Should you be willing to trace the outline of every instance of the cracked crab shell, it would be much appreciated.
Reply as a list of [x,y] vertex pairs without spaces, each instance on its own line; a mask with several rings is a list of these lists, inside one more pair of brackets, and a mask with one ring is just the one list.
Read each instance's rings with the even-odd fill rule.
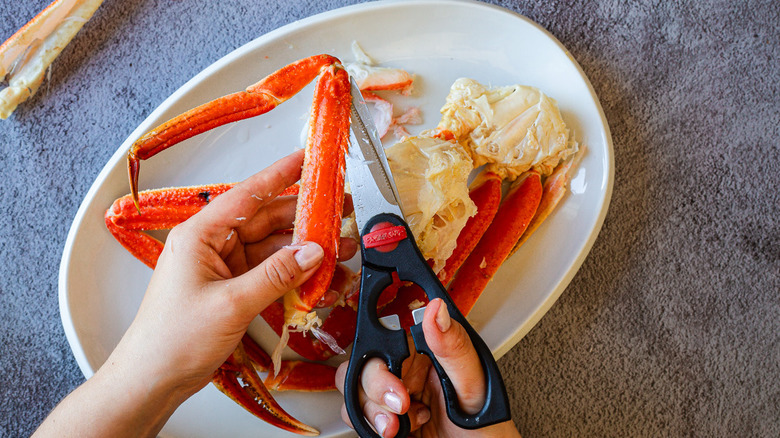
[[467,180],[473,168],[472,160],[462,147],[455,143],[434,137],[411,137],[386,149],[386,155],[394,177],[406,219],[415,237],[420,250],[426,258],[433,261],[433,270],[438,273],[455,248],[457,237],[469,218],[476,213],[476,206],[469,196]]

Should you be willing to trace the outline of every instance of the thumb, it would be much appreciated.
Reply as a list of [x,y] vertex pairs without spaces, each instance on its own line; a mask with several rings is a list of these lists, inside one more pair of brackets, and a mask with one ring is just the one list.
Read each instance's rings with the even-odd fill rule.
[[313,242],[303,242],[298,244],[284,247],[277,251],[251,270],[242,275],[231,280],[231,289],[245,305],[246,309],[255,315],[287,292],[298,287],[313,275],[323,260],[324,252],[321,246]]
[[486,397],[486,384],[483,371],[477,354],[465,329],[456,321],[450,318],[446,305],[442,300],[437,298],[429,302],[425,311],[422,325],[427,345],[451,380],[462,409],[469,414],[474,414],[482,408]]

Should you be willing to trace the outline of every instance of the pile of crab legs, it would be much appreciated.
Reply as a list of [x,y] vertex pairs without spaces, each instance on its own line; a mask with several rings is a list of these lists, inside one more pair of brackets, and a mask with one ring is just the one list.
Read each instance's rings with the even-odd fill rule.
[[[354,338],[357,275],[336,260],[341,232],[341,214],[343,205],[345,156],[349,139],[349,76],[337,59],[325,54],[303,59],[286,66],[243,91],[222,97],[193,109],[164,123],[137,140],[127,154],[131,193],[117,200],[105,214],[106,225],[116,239],[136,257],[153,269],[164,245],[143,231],[170,228],[192,216],[216,196],[230,189],[234,184],[138,191],[139,162],[177,143],[214,127],[267,112],[291,97],[317,77],[304,162],[300,183],[287,189],[282,195],[298,195],[292,242],[315,241],[326,251],[325,260],[313,278],[280,302],[276,302],[260,314],[279,335],[299,316],[312,312],[327,291],[336,290],[344,294],[343,305],[334,306],[320,328],[334,339],[340,348],[346,348]],[[549,214],[564,195],[571,167],[571,161],[562,163],[543,183],[539,172],[530,170],[516,179],[502,197],[502,179],[495,173],[481,172],[471,185],[470,196],[477,206],[477,214],[469,219],[457,239],[457,247],[438,275],[462,313],[467,314],[504,260],[516,251]],[[273,373],[270,357],[247,335],[213,377],[215,386],[256,416],[280,428],[304,435],[317,435],[317,431],[286,413],[271,396],[268,390],[328,390],[334,387],[334,368],[318,363],[337,354],[329,345],[304,331],[289,333],[288,345],[307,361],[283,361],[280,368]],[[426,303],[425,293],[416,285],[397,282],[383,292],[379,303],[381,315],[398,314],[405,329],[412,324],[411,310]],[[411,75],[407,81],[382,83],[368,87],[375,90],[405,88],[411,83]],[[451,132],[441,130],[434,135],[446,140],[455,141]],[[257,373],[268,373],[264,382]]]

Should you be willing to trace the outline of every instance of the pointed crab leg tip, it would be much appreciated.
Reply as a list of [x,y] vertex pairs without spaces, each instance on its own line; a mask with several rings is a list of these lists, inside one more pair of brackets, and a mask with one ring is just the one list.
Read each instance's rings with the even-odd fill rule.
[[142,213],[141,211],[137,193],[135,192],[134,192],[132,197],[134,204],[135,207],[139,215],[143,214]]
[[138,178],[139,174],[140,162],[132,150],[128,151],[127,160],[129,184],[130,185],[131,195],[133,202],[139,214],[141,213],[139,202],[138,191]]
[[305,436],[316,436],[320,434],[318,430],[298,420],[285,411],[273,397],[255,370],[254,366],[245,351],[243,343],[239,343],[236,349],[223,365],[216,370],[212,378],[212,382],[218,389],[245,409],[260,419],[278,428]]

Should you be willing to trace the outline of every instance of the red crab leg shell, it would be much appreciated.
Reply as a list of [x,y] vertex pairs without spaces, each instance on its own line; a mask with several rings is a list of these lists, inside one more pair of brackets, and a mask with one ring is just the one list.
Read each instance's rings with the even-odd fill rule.
[[217,388],[237,403],[259,418],[281,429],[307,436],[315,436],[320,434],[317,430],[299,421],[286,412],[274,399],[258,375],[244,350],[243,344],[239,343],[236,349],[222,366],[215,371],[212,381]]
[[[399,290],[404,286],[404,282],[400,281],[396,272],[391,273],[393,282],[382,291],[377,301],[377,309],[381,309],[383,308],[394,300]],[[352,294],[347,296],[345,301],[346,305],[356,309],[358,308],[359,298],[359,287]]]
[[132,198],[137,201],[138,177],[140,162],[190,137],[222,125],[262,114],[271,110],[294,95],[318,76],[324,67],[339,63],[338,59],[329,55],[317,55],[297,61],[280,69],[243,91],[221,97],[192,109],[164,123],[145,134],[134,143],[128,152],[128,171]]
[[379,314],[380,317],[391,315],[398,315],[402,328],[407,329],[414,324],[411,311],[424,306],[429,302],[427,296],[422,288],[413,283],[405,284],[399,288],[395,297],[392,301],[382,308]]
[[[105,213],[105,225],[119,243],[135,257],[154,270],[154,268],[163,248],[163,243],[142,231],[149,230],[160,230],[172,228],[195,214],[213,199],[233,187],[234,183],[150,190],[139,192],[139,203],[141,215],[133,202],[131,195],[118,198]],[[279,196],[297,195],[299,188],[297,183],[284,190]]]
[[295,220],[293,243],[308,241],[316,242],[323,248],[325,255],[322,263],[314,275],[297,290],[289,292],[285,297],[286,323],[300,326],[298,321],[311,311],[327,290],[333,275],[340,236],[345,172],[345,157],[349,141],[349,123],[351,99],[348,73],[341,68],[330,66],[324,70],[316,86],[309,125],[309,135],[306,148]]
[[454,303],[463,314],[467,315],[482,292],[523,234],[538,208],[542,193],[541,177],[538,172],[530,171],[520,176],[506,196],[492,222],[475,248],[458,271],[448,290]]
[[[264,385],[271,390],[283,391],[287,390],[308,391],[326,391],[335,390],[335,368],[324,364],[299,361],[282,361],[281,370],[274,376],[270,372],[264,380]],[[246,333],[241,340],[247,355],[258,372],[269,372],[272,367],[271,357]]]
[[565,162],[558,165],[551,175],[548,176],[544,183],[541,201],[536,213],[524,233],[511,252],[509,256],[515,253],[528,239],[552,212],[563,198],[567,192],[567,187],[571,179],[571,174],[578,164],[584,153],[584,146],[573,157]]
[[138,204],[144,214],[140,214],[130,194],[116,200],[106,212],[105,217],[105,225],[115,238],[134,256],[148,266],[153,269],[163,249],[163,243],[141,231],[169,229],[184,221],[199,211],[215,197],[232,188],[234,184],[215,184],[217,185],[150,190],[139,193]]
[[282,361],[280,371],[274,375],[270,371],[264,381],[265,386],[270,389],[279,391],[290,390],[317,392],[331,391],[336,389],[335,382],[336,368],[331,366],[319,363],[299,361]]
[[476,215],[469,218],[466,224],[456,239],[456,247],[452,254],[445,263],[445,267],[438,273],[438,279],[446,286],[451,281],[455,274],[478,243],[488,228],[498,210],[501,200],[501,188],[502,180],[497,174],[490,172],[482,172],[474,182],[469,194],[471,200],[475,202],[477,209]]

